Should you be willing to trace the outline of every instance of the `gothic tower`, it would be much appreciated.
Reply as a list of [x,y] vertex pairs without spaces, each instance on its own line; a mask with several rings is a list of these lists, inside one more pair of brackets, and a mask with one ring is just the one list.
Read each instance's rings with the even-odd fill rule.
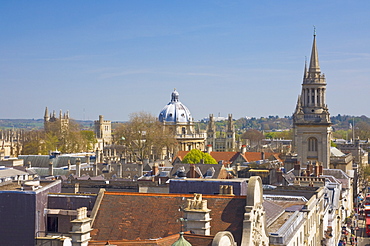
[[[61,131],[67,131],[69,127],[69,120],[70,120],[68,110],[63,116],[62,110],[60,110],[59,117],[58,119],[54,110],[49,116],[48,109],[47,107],[46,107],[44,115],[44,129],[45,131],[49,131],[53,129]],[[54,123],[54,127],[52,126]]]
[[298,98],[296,109],[293,116],[294,150],[301,165],[310,161],[323,163],[322,164],[324,168],[329,168],[330,156],[331,127],[331,123],[328,110],[326,103],[326,81],[325,76],[321,72],[319,64],[316,42],[316,32],[314,35],[311,58],[308,70],[307,69],[307,61],[305,66],[301,94]]
[[235,151],[236,143],[235,134],[235,130],[234,123],[232,118],[232,114],[229,114],[228,117],[228,121],[226,133],[226,141],[225,139],[226,149],[229,151]]
[[209,117],[209,122],[207,126],[207,146],[210,145],[214,148],[215,147],[216,133],[216,128],[213,116],[213,114],[210,114]]

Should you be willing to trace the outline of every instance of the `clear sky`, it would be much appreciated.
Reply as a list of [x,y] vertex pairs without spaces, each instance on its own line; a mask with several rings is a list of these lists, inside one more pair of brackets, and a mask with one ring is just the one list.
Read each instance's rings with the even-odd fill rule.
[[42,118],[46,106],[51,110],[69,110],[71,118],[82,120],[95,120],[102,114],[106,120],[119,121],[128,120],[130,113],[144,111],[157,115],[169,101],[174,87],[180,93],[179,100],[187,106],[196,121],[211,114],[225,116],[231,112],[234,118],[276,115],[282,117],[293,113],[301,87],[305,57],[309,60],[313,38],[313,26],[316,26],[320,66],[327,79],[327,102],[331,115],[341,114],[370,116],[370,1],[311,0],[307,1],[229,1],[207,0],[182,1],[172,0],[106,1],[82,0],[12,1],[0,0],[0,119]]

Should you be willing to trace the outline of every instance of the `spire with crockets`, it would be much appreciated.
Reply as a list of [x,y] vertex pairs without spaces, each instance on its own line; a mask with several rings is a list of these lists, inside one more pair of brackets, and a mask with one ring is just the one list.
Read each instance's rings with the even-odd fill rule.
[[329,115],[326,103],[326,82],[325,75],[321,73],[316,42],[316,30],[315,28],[311,55],[309,66],[307,70],[307,62],[305,62],[304,74],[303,78],[302,91],[300,97],[299,106],[297,102],[297,105],[295,114],[304,114],[306,117],[296,117],[296,120],[300,121],[304,119],[304,121],[312,121],[324,123],[330,123]]

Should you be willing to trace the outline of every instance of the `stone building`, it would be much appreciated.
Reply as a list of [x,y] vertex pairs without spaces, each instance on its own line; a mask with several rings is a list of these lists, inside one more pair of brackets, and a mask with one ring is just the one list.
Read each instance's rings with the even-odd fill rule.
[[307,71],[307,65],[305,65],[302,88],[301,94],[298,98],[296,109],[293,115],[294,150],[297,155],[299,163],[304,164],[311,161],[323,163],[324,168],[328,168],[330,161],[331,122],[330,120],[328,108],[326,104],[326,80],[320,69],[316,41],[316,32],[314,36],[310,63]]
[[67,111],[64,115],[60,109],[59,118],[56,116],[56,112],[54,110],[53,112],[49,114],[48,109],[46,106],[44,117],[44,130],[46,131],[50,131],[52,128],[53,123],[57,123],[58,130],[63,131],[67,131],[69,127],[69,120],[70,122],[69,112]]
[[173,132],[179,145],[179,149],[174,151],[176,152],[180,150],[186,151],[188,150],[195,149],[204,150],[206,137],[205,133],[202,133],[195,129],[195,125],[191,114],[188,108],[183,104],[179,100],[179,94],[175,89],[171,95],[171,100],[161,111],[159,115],[159,120],[163,125],[166,128]]
[[209,118],[209,122],[207,128],[207,146],[212,146],[213,150],[216,151],[235,151],[236,149],[235,127],[233,123],[232,114],[229,114],[228,117],[226,131],[220,133],[220,136],[217,136],[216,128],[214,120],[213,114],[210,114]]
[[21,153],[23,145],[23,140],[24,134],[23,130],[8,129],[6,130],[0,130],[0,145],[1,143],[0,152],[0,160],[1,160],[8,157],[16,157]]
[[99,157],[101,155],[103,155],[105,149],[111,156],[113,154],[109,152],[114,151],[111,145],[112,145],[112,126],[111,121],[105,120],[104,119],[103,115],[99,115],[99,120],[95,120],[94,123],[94,131],[97,142],[96,141],[95,147],[98,161],[101,161]]

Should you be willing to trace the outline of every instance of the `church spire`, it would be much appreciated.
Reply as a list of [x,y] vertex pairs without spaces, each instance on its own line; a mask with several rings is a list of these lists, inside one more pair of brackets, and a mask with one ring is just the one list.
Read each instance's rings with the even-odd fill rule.
[[49,118],[48,107],[46,107],[44,117],[45,120],[48,120]]
[[309,71],[309,75],[312,77],[317,77],[314,75],[319,75],[320,73],[320,68],[319,64],[318,53],[316,43],[316,28],[314,28],[314,36],[312,49],[311,56]]

